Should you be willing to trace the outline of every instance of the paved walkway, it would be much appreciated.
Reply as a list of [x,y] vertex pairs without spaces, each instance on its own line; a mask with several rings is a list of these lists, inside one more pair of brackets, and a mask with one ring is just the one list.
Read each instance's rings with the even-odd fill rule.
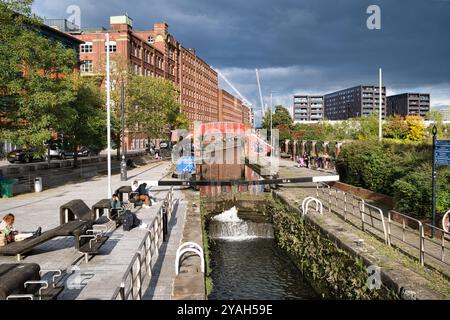
[[[44,231],[59,226],[59,207],[73,199],[82,199],[90,207],[101,199],[107,198],[107,177],[100,177],[91,179],[80,183],[72,184],[45,191],[38,194],[26,194],[10,199],[0,199],[0,217],[12,212],[16,217],[15,227],[19,230],[34,230],[41,225]],[[36,248],[23,262],[28,263],[39,263],[43,269],[65,269],[78,261],[81,256],[74,248],[73,238],[58,238]],[[120,182],[120,175],[112,176],[112,182],[113,190],[123,185],[129,185],[133,179],[159,179],[166,175],[171,166],[168,162],[140,167],[128,172],[129,182]],[[137,213],[143,220],[150,222],[158,207]],[[111,246],[118,243],[121,236],[119,232],[112,236],[111,242],[106,246],[104,250],[112,250]],[[15,262],[15,257],[0,257],[0,263],[8,263]],[[156,194],[159,201],[163,200],[167,192],[161,188]],[[126,247],[125,242],[116,248]],[[135,231],[138,240],[140,231]]]

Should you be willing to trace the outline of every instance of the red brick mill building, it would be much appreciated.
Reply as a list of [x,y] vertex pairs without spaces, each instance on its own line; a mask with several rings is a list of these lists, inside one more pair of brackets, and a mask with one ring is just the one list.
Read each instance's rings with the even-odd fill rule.
[[[203,123],[223,121],[233,121],[250,125],[250,110],[238,99],[226,93],[227,99],[220,99],[223,95],[219,88],[217,72],[198,56],[195,50],[186,48],[169,33],[169,26],[165,23],[155,23],[152,30],[144,31],[137,31],[133,29],[133,20],[126,15],[110,17],[110,29],[102,28],[94,30],[70,30],[66,28],[67,22],[63,20],[48,20],[47,24],[59,29],[64,28],[66,32],[83,41],[80,47],[81,74],[85,76],[93,76],[104,73],[106,57],[106,34],[110,33],[110,46],[111,60],[120,61],[125,65],[131,67],[134,73],[143,76],[158,77],[172,81],[177,89],[181,106],[181,112],[186,115],[191,122],[199,121]],[[127,150],[144,149],[148,138],[137,132],[128,132],[126,142]]]

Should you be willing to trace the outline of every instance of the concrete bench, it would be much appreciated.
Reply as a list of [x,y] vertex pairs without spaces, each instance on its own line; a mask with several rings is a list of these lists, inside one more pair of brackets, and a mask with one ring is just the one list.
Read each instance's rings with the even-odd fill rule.
[[73,200],[60,207],[60,224],[62,225],[74,220],[87,221],[92,221],[96,220],[95,212],[88,207],[84,201],[80,200]]
[[92,210],[93,211],[95,215],[95,219],[97,220],[104,215],[106,210],[107,210],[108,214],[108,217],[112,218],[111,215],[112,214],[111,209],[111,201],[108,199],[103,199],[93,205]]
[[[52,271],[41,270],[39,265],[35,264],[4,264],[0,266],[0,300],[19,300],[24,299],[33,300],[37,299],[42,300],[56,300],[58,296],[65,288],[61,286],[57,286],[56,280],[62,276],[62,272],[59,270],[50,270]],[[51,281],[43,278],[43,276],[53,274]]]
[[11,243],[3,247],[0,247],[0,255],[7,256],[16,256],[18,261],[21,261],[23,255],[30,252],[36,247],[49,241],[55,238],[62,237],[75,237],[79,234],[85,234],[88,230],[92,228],[93,222],[77,221],[72,221],[56,228],[43,233],[38,237],[33,237],[20,242]]

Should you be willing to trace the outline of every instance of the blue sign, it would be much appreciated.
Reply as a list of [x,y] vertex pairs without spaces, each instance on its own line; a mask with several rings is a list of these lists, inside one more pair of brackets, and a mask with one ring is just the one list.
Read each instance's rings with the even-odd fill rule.
[[194,157],[183,157],[179,159],[179,160],[176,167],[176,172],[179,173],[194,173],[196,172],[195,163]]
[[450,165],[450,140],[438,140],[436,143],[436,153],[435,151],[436,164],[441,165]]

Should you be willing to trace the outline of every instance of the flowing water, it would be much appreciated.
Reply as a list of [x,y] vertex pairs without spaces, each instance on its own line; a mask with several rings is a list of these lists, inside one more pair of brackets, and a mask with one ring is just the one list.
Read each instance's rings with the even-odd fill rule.
[[213,300],[270,300],[315,299],[319,297],[302,276],[299,271],[287,255],[278,248],[275,242],[272,225],[268,223],[262,223],[248,222],[239,218],[237,208],[232,209],[212,218],[209,224],[209,233],[211,240],[211,257],[212,277],[215,289],[209,298]]

